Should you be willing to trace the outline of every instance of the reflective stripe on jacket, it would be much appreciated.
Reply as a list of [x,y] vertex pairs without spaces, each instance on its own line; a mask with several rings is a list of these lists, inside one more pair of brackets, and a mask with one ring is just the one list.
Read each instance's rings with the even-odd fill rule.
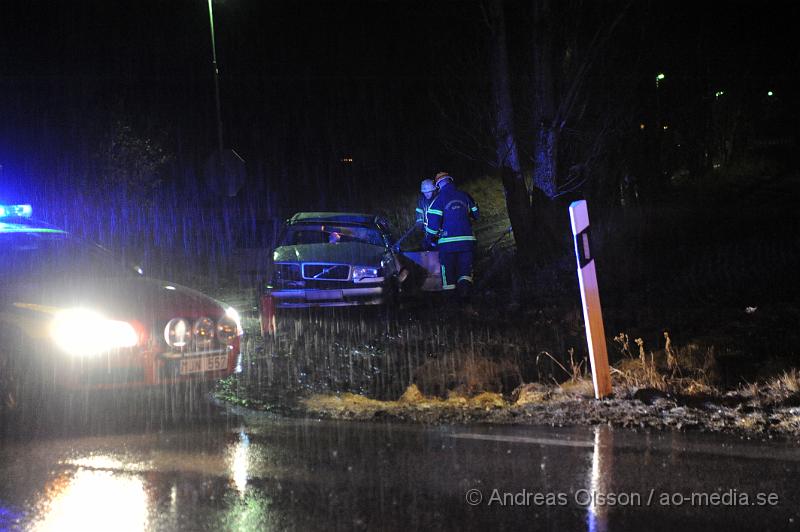
[[431,200],[426,199],[424,195],[420,193],[415,210],[416,217],[415,218],[415,222],[419,225],[427,227],[428,221],[428,209],[430,205],[434,198],[429,199]]
[[479,209],[476,203],[470,195],[460,190],[453,183],[447,182],[440,187],[440,191],[427,210],[428,224],[425,230],[430,234],[438,236],[438,244],[440,249],[445,250],[472,249],[476,240],[472,228],[471,221],[479,218]]

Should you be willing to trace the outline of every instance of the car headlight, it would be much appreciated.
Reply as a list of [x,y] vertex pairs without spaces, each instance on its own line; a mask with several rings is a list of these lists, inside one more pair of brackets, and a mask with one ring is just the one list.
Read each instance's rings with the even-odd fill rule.
[[182,318],[174,318],[168,322],[164,330],[164,339],[169,346],[175,348],[182,348],[187,346],[190,342],[192,331],[192,326],[188,321]]
[[127,322],[107,319],[99,313],[88,309],[76,308],[61,311],[56,314],[51,325],[49,333],[55,344],[64,351],[72,355],[97,355],[114,349],[132,347],[138,345],[139,335],[131,324]]
[[227,307],[225,314],[217,323],[216,333],[219,340],[227,344],[231,344],[235,339],[243,333],[240,316],[236,310],[232,307]]
[[232,343],[239,335],[236,323],[233,319],[225,315],[217,324],[216,333],[219,340],[227,344]]
[[236,327],[236,331],[238,335],[242,335],[243,331],[240,314],[232,307],[227,307],[225,313],[225,317],[230,318],[235,323]]
[[352,276],[353,282],[359,283],[360,282],[370,282],[380,280],[380,269],[376,267],[354,266],[352,270]]
[[214,323],[209,317],[200,317],[195,323],[192,330],[197,346],[206,346],[211,343],[215,335],[215,330],[216,328]]

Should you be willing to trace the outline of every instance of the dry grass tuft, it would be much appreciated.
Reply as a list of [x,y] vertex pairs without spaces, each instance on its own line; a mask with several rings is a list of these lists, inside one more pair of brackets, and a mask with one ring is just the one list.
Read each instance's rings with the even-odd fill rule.
[[571,374],[570,379],[571,382],[576,383],[582,380],[586,373],[586,359],[581,360],[580,363],[576,363],[574,357],[574,348],[570,347],[568,350],[570,365]]
[[800,416],[796,415],[791,415],[779,420],[777,424],[772,427],[776,430],[781,432],[794,433],[800,430]]
[[506,406],[507,404],[500,394],[491,392],[484,392],[468,399],[469,406],[489,409],[490,408],[501,408]]
[[755,382],[753,383],[748,383],[740,385],[739,390],[739,394],[743,397],[749,399],[752,406],[758,407],[762,407],[762,386]]
[[766,425],[766,420],[763,414],[759,413],[753,413],[737,419],[735,423],[738,428],[748,431],[753,431],[762,430]]
[[639,349],[639,359],[641,363],[642,367],[646,368],[647,364],[646,355],[644,347],[644,340],[641,338],[635,338],[635,342]]
[[633,355],[630,349],[630,344],[628,335],[624,332],[620,332],[617,336],[613,338],[614,341],[622,355],[628,358],[633,358]]
[[301,401],[304,407],[311,411],[340,415],[345,413],[372,414],[380,410],[385,410],[387,406],[386,402],[367,398],[361,395],[350,393],[345,393],[340,395],[326,394],[315,394]]
[[678,379],[669,382],[675,392],[686,395],[707,395],[714,396],[719,395],[719,391],[702,378],[688,378],[684,379]]
[[513,359],[505,358],[493,358],[490,353],[465,353],[461,351],[453,351],[427,361],[415,370],[414,381],[424,395],[446,397],[449,391],[457,391],[467,397],[487,391],[501,393],[505,391],[509,392],[522,382],[522,375],[519,367]]
[[458,391],[450,390],[447,394],[446,402],[451,405],[458,406],[467,406],[469,401],[468,402],[468,397]]
[[622,331],[613,339],[623,358],[612,370],[612,377],[618,385],[629,388],[652,388],[667,392],[691,395],[719,395],[720,391],[715,386],[719,379],[719,374],[715,348],[702,346],[696,343],[690,343],[685,346],[675,346],[668,331],[664,331],[665,348],[656,352],[648,352],[643,338],[635,338],[633,342],[638,347],[638,357],[634,357],[628,335]]
[[424,401],[425,399],[424,395],[420,391],[416,384],[410,384],[406,389],[402,395],[397,402],[404,403],[419,403]]
[[545,385],[538,383],[528,383],[517,388],[514,392],[512,398],[515,405],[520,406],[528,404],[545,402],[551,398],[552,394],[551,388]]
[[761,386],[761,391],[762,395],[767,396],[767,402],[780,402],[800,392],[800,372],[793,367],[790,371],[785,371],[780,375],[768,381]]
[[796,393],[800,392],[800,374],[794,367],[789,371],[784,372],[781,376],[776,379],[782,388],[788,392],[792,393]]
[[536,359],[536,365],[538,366],[542,356],[546,356],[558,366],[569,378],[572,383],[582,380],[585,375],[586,359],[579,361],[581,362],[576,362],[574,356],[574,348],[570,347],[568,350],[569,358],[569,369],[552,355],[551,353],[544,351],[539,352]]
[[416,386],[411,384],[397,401],[386,401],[376,400],[352,393],[334,394],[316,394],[302,400],[302,404],[308,411],[345,418],[369,419],[380,412],[398,414],[403,412],[448,410],[457,409],[478,409],[487,410],[509,406],[500,394],[492,392],[484,392],[473,397],[469,397],[453,392],[445,399],[424,396]]
[[652,388],[663,391],[667,391],[669,387],[666,377],[660,374],[656,365],[654,355],[651,351],[649,359],[645,352],[644,341],[640,338],[636,338],[635,342],[639,348],[639,360],[623,359],[612,372],[612,378],[615,377],[618,383],[629,388]]
[[664,332],[665,344],[665,350],[667,365],[667,367],[670,372],[672,377],[675,377],[676,374],[680,374],[680,369],[678,359],[678,355],[672,347],[672,343],[668,332],[666,331]]
[[571,381],[561,384],[560,387],[563,392],[567,394],[580,396],[588,398],[594,398],[594,385],[591,378],[582,378],[580,379]]

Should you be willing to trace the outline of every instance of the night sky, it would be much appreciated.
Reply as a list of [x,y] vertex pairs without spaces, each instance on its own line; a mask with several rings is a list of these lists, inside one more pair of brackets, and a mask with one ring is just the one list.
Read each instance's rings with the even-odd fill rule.
[[[455,128],[484,129],[470,105],[488,98],[486,27],[480,2],[274,2],[227,0],[214,3],[226,148],[235,148],[246,160],[253,187],[307,187],[348,178],[369,195],[387,185],[409,187],[443,167],[461,175],[476,176],[491,170],[478,156],[473,160],[449,149]],[[158,139],[177,160],[170,172],[190,181],[199,172],[216,142],[207,3],[203,0],[117,2],[76,0],[68,2],[6,2],[0,22],[0,158],[6,181],[13,175],[35,180],[67,161],[78,168],[89,160],[108,123],[121,117],[140,135]],[[745,84],[753,94],[774,90],[786,109],[796,112],[796,93],[789,81],[798,68],[798,49],[794,37],[799,11],[793,2],[641,2],[564,2],[572,11],[558,23],[574,29],[571,39],[584,46],[599,26],[625,11],[623,21],[593,67],[585,93],[594,106],[595,120],[610,107],[627,102],[632,123],[647,120],[653,106],[653,75],[661,70],[667,73],[659,104],[665,114],[692,115],[695,104],[719,88]],[[529,2],[507,2],[506,9],[513,89],[523,129],[529,99],[531,22]],[[340,168],[343,157],[354,157],[352,168]],[[796,116],[787,127],[796,133]]]

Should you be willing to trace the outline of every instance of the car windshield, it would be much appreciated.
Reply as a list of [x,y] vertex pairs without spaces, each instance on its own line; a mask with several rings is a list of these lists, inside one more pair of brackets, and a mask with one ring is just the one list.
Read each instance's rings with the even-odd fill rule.
[[296,224],[286,228],[280,245],[285,246],[309,244],[334,244],[350,242],[357,242],[381,246],[385,245],[382,235],[377,228],[360,226],[321,224]]
[[98,246],[84,242],[60,232],[24,232],[0,233],[0,282],[24,279],[35,279],[64,276],[80,278],[95,277],[100,278],[133,276],[133,270],[125,267],[123,263],[110,253]]

